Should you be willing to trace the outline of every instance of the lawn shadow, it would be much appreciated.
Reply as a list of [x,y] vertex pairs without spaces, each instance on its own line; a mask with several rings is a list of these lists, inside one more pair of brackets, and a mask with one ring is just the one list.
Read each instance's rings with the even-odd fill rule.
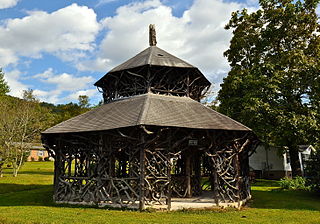
[[[0,207],[9,206],[40,206],[55,207],[59,207],[90,208],[99,208],[95,205],[79,205],[61,204],[57,204],[53,202],[53,185],[40,185],[32,184],[30,185],[16,184],[0,183]],[[122,209],[114,209],[117,210],[124,210]]]
[[20,184],[0,183],[0,206],[30,206],[28,205],[37,206],[43,206],[54,205],[52,198],[53,192],[53,185],[39,185],[35,184],[27,185]]

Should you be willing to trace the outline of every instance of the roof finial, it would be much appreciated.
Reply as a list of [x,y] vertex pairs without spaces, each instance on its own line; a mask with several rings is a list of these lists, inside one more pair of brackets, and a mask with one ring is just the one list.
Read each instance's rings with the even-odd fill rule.
[[156,36],[155,25],[154,24],[150,24],[149,27],[149,42],[150,46],[156,46],[157,42],[156,40]]

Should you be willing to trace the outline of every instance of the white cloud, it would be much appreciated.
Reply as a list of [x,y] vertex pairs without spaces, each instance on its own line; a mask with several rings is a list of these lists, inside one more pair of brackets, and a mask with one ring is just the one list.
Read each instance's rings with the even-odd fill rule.
[[233,2],[225,2],[221,0],[195,0],[192,6],[183,13],[182,17],[175,17],[170,7],[165,5],[159,0],[148,0],[148,1],[132,3],[118,8],[115,16],[105,18],[101,23],[107,32],[99,47],[99,53],[95,59],[84,61],[78,64],[78,70],[89,70],[96,69],[97,71],[106,72],[116,65],[125,61],[141,51],[148,46],[148,24],[156,24],[157,39],[159,47],[189,62],[200,69],[211,81],[220,82],[229,69],[227,61],[223,56],[223,52],[228,49],[230,38],[231,40],[231,32],[223,28],[230,18],[232,12],[245,7],[242,4]]
[[65,73],[61,73],[63,74],[56,75],[48,78],[42,81],[44,82],[52,84],[55,84],[58,90],[65,91],[75,91],[86,87],[88,84],[92,84],[94,80],[93,77],[89,76],[76,77],[73,75]]
[[69,94],[68,96],[64,98],[67,101],[77,101],[79,96],[82,95],[86,95],[90,98],[100,95],[100,93],[96,90],[98,89],[87,89],[89,90],[84,90],[78,91],[74,93]]
[[9,94],[16,97],[22,97],[23,91],[28,89],[28,86],[22,83],[21,80],[21,72],[17,70],[11,70],[13,71],[5,72],[5,73],[4,77],[10,88],[10,90]]
[[62,59],[75,60],[79,57],[83,57],[82,52],[89,51],[95,48],[94,42],[97,34],[100,28],[99,24],[96,20],[96,15],[94,11],[85,6],[78,6],[76,3],[51,13],[43,11],[34,11],[28,12],[28,16],[22,18],[8,19],[0,26],[0,60],[2,60],[8,56],[10,56],[4,64],[15,63],[18,56],[23,56],[39,58],[44,51],[61,57]]
[[33,93],[40,101],[47,102],[55,104],[61,102],[61,99],[59,97],[61,93],[61,91],[57,90],[48,91],[38,90],[40,89],[35,89],[33,92]]
[[117,1],[118,0],[99,0],[97,4],[96,3],[95,7],[98,7],[109,3]]
[[46,85],[49,85],[52,90],[47,91],[36,89],[34,90],[34,94],[42,101],[53,103],[58,103],[77,100],[79,95],[97,96],[93,93],[98,93],[97,89],[90,89],[94,81],[94,78],[90,76],[81,76],[79,77],[72,74],[65,73],[59,74],[55,74],[51,67],[42,73],[32,76],[33,79],[37,79]]
[[45,79],[53,76],[54,74],[53,75],[53,70],[52,68],[48,68],[47,70],[42,73],[37,74],[31,77],[36,78],[38,78]]
[[4,67],[12,63],[12,64],[17,62],[18,60],[18,58],[13,51],[9,49],[3,48],[0,47],[0,66],[3,67]]
[[20,0],[0,0],[0,9],[10,8],[15,6],[18,2]]

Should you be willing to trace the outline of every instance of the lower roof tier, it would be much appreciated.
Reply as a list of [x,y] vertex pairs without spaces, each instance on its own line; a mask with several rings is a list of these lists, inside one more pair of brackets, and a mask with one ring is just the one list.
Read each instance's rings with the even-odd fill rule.
[[232,119],[205,106],[198,102],[187,97],[170,96],[148,93],[144,94],[122,99],[103,105],[90,111],[60,123],[44,131],[42,134],[69,133],[95,131],[101,131],[136,126],[143,125],[190,128],[201,129],[232,130],[247,131],[251,131],[251,129]]

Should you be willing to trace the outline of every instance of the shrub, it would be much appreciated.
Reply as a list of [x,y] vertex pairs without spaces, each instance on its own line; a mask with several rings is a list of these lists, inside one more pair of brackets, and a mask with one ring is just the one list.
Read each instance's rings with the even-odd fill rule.
[[320,152],[319,150],[313,153],[312,153],[309,159],[306,164],[305,175],[307,179],[307,184],[311,189],[312,190],[317,192],[320,193]]
[[35,161],[35,158],[33,157],[31,157],[31,161]]
[[306,179],[298,176],[292,179],[291,179],[287,177],[281,179],[280,182],[280,187],[284,189],[293,190],[309,190],[309,188],[306,184]]
[[49,157],[44,157],[44,161],[49,161],[50,160]]
[[41,156],[39,156],[38,159],[38,161],[43,161],[43,157]]

